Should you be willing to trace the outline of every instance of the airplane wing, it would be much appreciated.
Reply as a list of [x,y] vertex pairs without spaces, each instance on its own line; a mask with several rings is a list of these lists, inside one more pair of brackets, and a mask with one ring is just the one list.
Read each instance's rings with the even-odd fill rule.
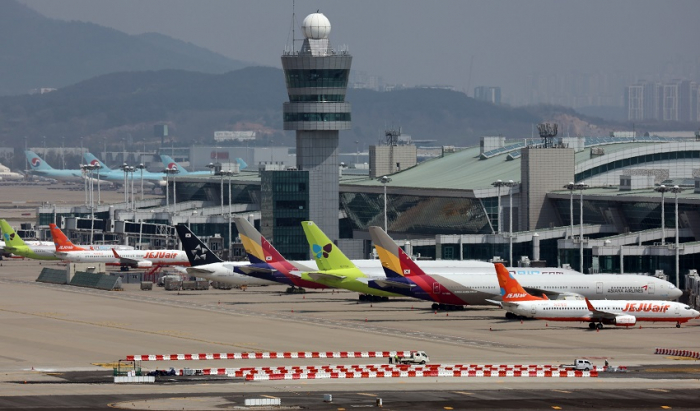
[[343,280],[348,277],[341,275],[336,275],[328,274],[321,272],[309,272],[308,274],[313,280],[318,281],[339,281]]
[[516,302],[507,302],[499,300],[493,299],[488,299],[484,300],[492,304],[497,305],[507,310],[513,309],[518,307],[520,303]]
[[245,274],[259,273],[268,274],[272,274],[279,271],[271,268],[265,268],[249,265],[247,266],[243,266],[235,267],[239,270]]
[[586,297],[585,300],[587,307],[592,314],[592,316],[591,314],[592,319],[615,319],[620,315],[614,313],[605,311],[597,310],[590,302]]
[[139,259],[125,258],[120,256],[114,248],[112,250],[115,258],[119,259],[119,263],[122,264],[133,265],[137,265],[141,263],[148,261],[143,259]]
[[201,268],[193,267],[187,267],[186,270],[187,273],[193,275],[197,275],[199,274],[206,275],[215,273],[215,271]]
[[388,279],[376,279],[372,280],[375,284],[381,288],[397,288],[409,290],[413,287],[415,287],[415,284],[409,284],[405,282],[395,281]]
[[559,293],[555,291],[545,290],[540,289],[531,287],[522,287],[526,292],[534,296],[541,296],[546,299],[559,299],[559,296],[565,294],[571,294],[569,293]]

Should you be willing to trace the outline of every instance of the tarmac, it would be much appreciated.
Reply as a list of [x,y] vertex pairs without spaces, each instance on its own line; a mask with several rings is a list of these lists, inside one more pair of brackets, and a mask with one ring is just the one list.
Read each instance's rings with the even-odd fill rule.
[[[628,329],[609,326],[599,331],[590,331],[586,323],[558,323],[533,320],[507,321],[501,308],[480,306],[461,311],[432,311],[428,302],[401,298],[379,303],[358,303],[356,293],[328,290],[286,295],[286,286],[253,287],[243,290],[167,291],[159,287],[142,292],[138,284],[124,284],[124,291],[107,291],[34,282],[43,267],[60,268],[60,263],[7,259],[0,262],[0,409],[90,409],[109,408],[132,409],[244,409],[243,398],[282,398],[282,409],[346,409],[375,406],[379,397],[385,409],[663,409],[698,409],[700,366],[696,361],[653,354],[656,347],[697,350],[700,321],[691,321],[677,330],[673,323],[644,323]],[[585,357],[601,367],[606,359],[613,366],[628,366],[630,371],[623,374],[602,373],[596,378],[439,377],[344,380],[268,381],[253,382],[219,377],[189,380],[161,378],[154,384],[118,385],[111,382],[112,366],[119,360],[137,354],[220,353],[263,351],[386,351],[394,350],[425,350],[434,364],[561,364]],[[383,364],[386,359],[280,359],[142,362],[143,369],[248,367],[292,365]],[[333,394],[333,403],[323,403],[323,394]]]

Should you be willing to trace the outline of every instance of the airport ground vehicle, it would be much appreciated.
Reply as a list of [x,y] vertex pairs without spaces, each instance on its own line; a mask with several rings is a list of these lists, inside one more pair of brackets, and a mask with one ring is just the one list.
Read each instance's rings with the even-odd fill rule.
[[559,368],[563,368],[584,371],[590,371],[594,369],[595,368],[592,363],[588,360],[582,359],[575,359],[573,363],[574,364],[561,364]]
[[398,357],[398,364],[425,364],[429,362],[429,358],[427,354],[423,351],[411,351],[410,356],[404,357]]

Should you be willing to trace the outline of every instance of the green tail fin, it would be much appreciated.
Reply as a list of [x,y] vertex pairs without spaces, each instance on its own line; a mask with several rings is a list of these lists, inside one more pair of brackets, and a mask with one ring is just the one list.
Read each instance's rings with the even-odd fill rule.
[[0,228],[3,234],[3,238],[6,243],[6,248],[11,248],[26,247],[26,245],[21,238],[4,219],[0,219]]
[[352,268],[357,268],[328,237],[323,232],[313,221],[303,221],[302,226],[311,249],[311,253],[320,270],[332,270]]

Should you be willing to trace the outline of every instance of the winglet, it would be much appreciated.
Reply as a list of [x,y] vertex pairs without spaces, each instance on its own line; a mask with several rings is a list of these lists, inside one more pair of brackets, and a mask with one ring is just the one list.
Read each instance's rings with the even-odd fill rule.
[[88,249],[74,245],[67,237],[57,226],[56,224],[50,223],[49,225],[52,238],[57,252],[68,252],[81,251],[85,251]]
[[504,302],[523,301],[543,300],[543,298],[533,296],[528,293],[522,287],[519,283],[502,263],[494,263],[500,288],[500,293]]
[[357,268],[328,237],[323,232],[313,221],[303,221],[302,226],[311,249],[311,253],[320,270],[331,270],[353,268]]

